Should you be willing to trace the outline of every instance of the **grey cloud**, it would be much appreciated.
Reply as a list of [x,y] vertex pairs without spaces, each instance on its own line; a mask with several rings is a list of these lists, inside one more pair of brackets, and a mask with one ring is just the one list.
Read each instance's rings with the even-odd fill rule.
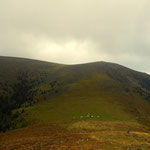
[[150,13],[150,2],[146,0],[139,1],[135,0],[81,0],[27,0],[1,0],[0,5],[0,55],[5,55],[26,57],[40,59],[62,63],[83,63],[85,62],[102,60],[107,61],[111,61],[125,65],[141,71],[150,72],[149,66],[150,62],[149,58],[150,52],[150,21],[149,17]]

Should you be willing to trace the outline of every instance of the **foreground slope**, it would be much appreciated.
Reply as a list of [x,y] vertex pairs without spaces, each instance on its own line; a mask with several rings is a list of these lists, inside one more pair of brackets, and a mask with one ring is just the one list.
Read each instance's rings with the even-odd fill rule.
[[[150,132],[147,127],[146,127],[132,123],[105,122],[96,122],[80,121],[78,122],[63,122],[61,125],[56,123],[52,123],[36,125],[13,131],[1,134],[0,133],[1,141],[1,149],[4,150],[41,150],[48,150],[46,149],[55,150],[111,150],[150,150]],[[128,129],[130,129],[130,133],[127,133]]]

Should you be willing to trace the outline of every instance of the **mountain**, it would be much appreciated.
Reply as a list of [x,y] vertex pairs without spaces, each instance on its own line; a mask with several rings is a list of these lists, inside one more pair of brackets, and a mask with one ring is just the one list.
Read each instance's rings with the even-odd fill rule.
[[[123,148],[127,148],[131,146],[126,147],[124,141],[129,144],[130,142],[135,140],[136,146],[135,145],[131,148],[138,148],[137,144],[146,145],[149,150],[148,140],[141,142],[141,136],[146,139],[150,137],[149,131],[150,123],[150,77],[148,74],[135,71],[126,67],[114,63],[102,62],[98,62],[75,65],[66,65],[28,59],[8,57],[0,57],[0,131],[5,133],[0,134],[2,149],[6,149],[12,145],[17,145],[20,138],[20,144],[18,147],[19,150],[25,142],[29,140],[30,145],[36,147],[35,141],[41,143],[41,140],[48,143],[48,140],[53,139],[56,143],[52,143],[51,148],[55,149],[61,145],[57,143],[62,137],[67,141],[76,142],[76,138],[82,137],[86,141],[85,136],[89,136],[89,144],[93,147],[93,142],[98,141],[107,141],[106,136],[114,136],[116,144],[112,143],[108,143],[113,146],[111,147],[104,143],[104,149],[111,149],[120,145],[120,141]],[[128,129],[134,131],[132,136],[125,134]],[[95,143],[95,150],[99,147],[99,142]],[[23,129],[7,132],[5,131],[21,128]],[[70,143],[63,143],[68,146]],[[127,140],[125,136],[129,136]],[[20,136],[25,134],[25,137]],[[134,136],[138,137],[136,140]],[[66,139],[67,136],[70,139]],[[11,139],[16,139],[12,141]]]
[[[99,62],[75,65],[65,65],[46,62],[21,58],[5,57],[0,57],[0,98],[1,116],[1,130],[4,131],[18,127],[43,121],[44,122],[66,120],[77,120],[88,114],[92,114],[92,116],[100,116],[91,118],[89,120],[105,120],[134,121],[149,125],[150,121],[150,76],[147,74],[138,72],[117,64],[104,62]],[[90,118],[84,118],[88,120]]]

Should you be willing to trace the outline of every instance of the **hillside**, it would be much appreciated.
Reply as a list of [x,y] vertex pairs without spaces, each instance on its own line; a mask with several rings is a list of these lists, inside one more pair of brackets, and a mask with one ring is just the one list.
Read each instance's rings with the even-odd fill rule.
[[[128,119],[135,120],[135,118],[143,121],[148,124],[149,120],[147,116],[149,113],[149,100],[150,76],[144,73],[137,72],[117,64],[102,62],[89,63],[85,64],[77,65],[63,65],[52,63],[27,59],[6,57],[0,57],[0,88],[1,102],[4,101],[4,103],[9,103],[11,108],[9,109],[15,109],[22,108],[25,115],[29,112],[34,115],[40,112],[41,117],[43,119],[49,116],[49,121],[54,118],[59,120],[70,119],[74,118],[91,113],[96,113],[92,115],[101,115],[101,118],[96,118],[99,120],[105,120],[105,117],[113,120],[117,119],[121,120]],[[31,115],[26,118],[31,118]],[[76,110],[78,115],[76,117]],[[45,104],[47,108],[45,110]],[[42,113],[40,109],[43,109]],[[124,116],[119,116],[122,114]],[[119,112],[123,112],[120,114]]]
[[[65,65],[27,59],[7,57],[0,57],[0,131],[7,133],[0,134],[2,138],[3,143],[7,144],[5,136],[11,138],[16,136],[15,131],[7,132],[5,131],[27,126],[31,126],[29,129],[36,125],[39,126],[38,130],[43,130],[42,126],[49,124],[55,127],[59,130],[63,128],[68,134],[74,134],[74,132],[82,127],[86,129],[89,136],[91,129],[94,135],[91,135],[97,139],[102,140],[99,136],[94,134],[95,132],[99,132],[99,128],[97,131],[97,126],[101,126],[104,122],[108,123],[107,127],[114,124],[114,130],[124,130],[124,124],[127,131],[130,125],[132,129],[135,127],[135,132],[145,132],[143,133],[137,133],[144,135],[149,132],[147,128],[143,131],[144,126],[150,127],[150,76],[145,73],[141,73],[117,64],[104,62],[99,62],[75,65]],[[17,135],[25,132],[27,128],[16,130]],[[117,133],[114,138],[118,137],[120,133]],[[137,131],[136,126],[141,126]],[[96,124],[93,128],[92,122]],[[60,128],[59,124],[63,124]],[[40,133],[32,133],[36,135]],[[119,122],[119,128],[117,127]],[[71,127],[71,133],[69,132]]]

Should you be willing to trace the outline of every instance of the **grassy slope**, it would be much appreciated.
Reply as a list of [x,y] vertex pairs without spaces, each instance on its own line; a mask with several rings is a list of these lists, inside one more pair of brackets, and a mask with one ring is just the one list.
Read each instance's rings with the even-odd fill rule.
[[[150,114],[150,107],[149,102],[146,101],[136,93],[132,92],[128,92],[128,93],[124,91],[124,86],[104,75],[93,75],[88,79],[81,79],[75,83],[71,83],[66,86],[66,91],[63,93],[57,94],[49,98],[48,97],[46,101],[42,101],[33,106],[26,109],[24,116],[30,123],[41,122],[57,121],[70,120],[88,120],[109,121],[117,121],[136,122],[141,121],[139,122],[147,123],[147,118]],[[88,113],[94,117],[87,117]]]
[[[22,115],[28,123],[33,126],[0,134],[0,147],[2,150],[9,149],[7,150],[28,149],[62,149],[66,150],[87,149],[107,150],[118,149],[129,149],[146,150],[150,149],[150,137],[149,130],[144,126],[138,124],[141,123],[149,126],[150,106],[149,101],[146,101],[143,96],[133,89],[138,86],[144,90],[148,90],[145,80],[149,80],[149,76],[145,74],[136,72],[120,66],[112,64],[99,63],[71,66],[61,65],[24,59],[8,58],[2,57],[0,61],[1,68],[0,72],[1,81],[12,83],[16,82],[16,77],[17,73],[25,70],[29,72],[30,77],[37,80],[41,79],[45,81],[34,88],[41,90],[50,91],[44,94],[38,94],[33,98],[38,100],[38,102],[32,106],[24,108],[24,104],[20,110],[25,109],[25,111]],[[52,90],[49,85],[53,81],[57,81],[58,84]],[[131,134],[127,134],[127,129],[131,129]],[[88,113],[94,117],[87,117]]]
[[[0,57],[0,65],[1,69],[0,72],[2,81],[9,82],[16,82],[16,77],[18,72],[28,72],[30,78],[37,80],[43,80],[43,82],[36,87],[39,90],[49,91],[45,95],[37,94],[34,98],[35,100],[38,99],[38,103],[32,106],[25,108],[25,112],[23,116],[29,123],[45,121],[44,122],[52,121],[65,120],[79,120],[101,120],[110,121],[114,120],[127,121],[132,121],[136,122],[139,121],[147,124],[149,123],[150,109],[150,105],[148,101],[145,101],[145,99],[132,89],[137,86],[145,90],[145,87],[149,84],[144,82],[146,80],[150,81],[148,75],[134,71],[119,65],[115,64],[102,62],[92,63],[80,65],[68,65],[70,66],[26,59],[14,58]],[[51,81],[56,81],[59,83],[52,90],[49,85]],[[86,117],[80,118],[81,116],[85,116],[89,113],[95,117],[89,118]],[[55,93],[57,89],[58,93]]]
[[[68,125],[68,122],[65,122],[62,124],[51,123],[36,125],[13,131],[8,132],[6,133],[0,134],[1,142],[1,150],[28,150],[26,149],[38,150],[42,149],[43,150],[51,149],[58,150],[86,150],[129,150],[133,149],[134,150],[150,150],[150,131],[146,127],[132,123],[108,122],[82,121],[77,122],[73,122]],[[129,128],[131,132],[128,134],[127,132]]]

